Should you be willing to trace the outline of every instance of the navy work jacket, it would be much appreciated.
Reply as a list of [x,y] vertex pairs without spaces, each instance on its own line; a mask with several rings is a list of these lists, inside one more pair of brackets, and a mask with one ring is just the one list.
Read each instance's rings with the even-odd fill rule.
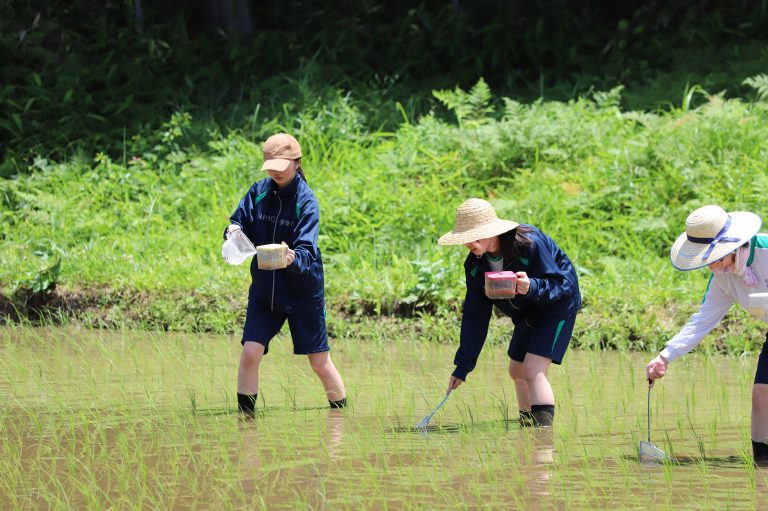
[[470,253],[464,263],[467,291],[463,304],[460,343],[454,362],[457,367],[453,375],[463,380],[474,368],[485,341],[494,305],[512,320],[514,325],[524,324],[530,327],[575,313],[581,305],[577,274],[570,260],[551,238],[536,228],[528,225],[533,230],[526,235],[534,242],[518,259],[511,261],[504,259],[503,271],[526,272],[530,280],[530,287],[527,295],[519,294],[513,298],[491,299],[486,296],[484,288],[484,273],[491,270],[486,256],[478,257]]
[[258,270],[257,255],[253,258],[250,268],[252,278],[249,299],[257,299],[271,309],[288,312],[298,306],[324,299],[324,276],[321,255],[318,245],[319,209],[316,197],[301,174],[297,173],[292,182],[282,189],[269,177],[255,183],[243,198],[230,218],[231,223],[240,225],[244,233],[255,246],[267,244],[285,242],[295,253],[295,259],[287,268],[276,270]]

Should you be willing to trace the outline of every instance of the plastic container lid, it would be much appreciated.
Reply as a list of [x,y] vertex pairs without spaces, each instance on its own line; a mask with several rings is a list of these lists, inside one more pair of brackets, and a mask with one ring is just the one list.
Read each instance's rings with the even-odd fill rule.
[[498,271],[496,272],[485,272],[485,277],[490,280],[514,279],[514,280],[518,279],[516,273],[511,271]]

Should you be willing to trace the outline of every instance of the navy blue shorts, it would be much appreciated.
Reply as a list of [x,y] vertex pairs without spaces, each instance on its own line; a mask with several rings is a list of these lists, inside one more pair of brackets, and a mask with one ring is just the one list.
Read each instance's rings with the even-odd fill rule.
[[757,384],[768,384],[768,333],[766,336],[766,340],[763,345],[760,355],[759,355],[756,373],[754,383]]
[[248,342],[256,342],[265,346],[265,355],[268,351],[268,345],[271,340],[280,330],[287,318],[294,348],[294,354],[305,355],[322,352],[329,351],[325,318],[324,300],[320,300],[306,304],[281,310],[271,311],[268,305],[253,297],[249,297],[247,312],[241,344]]
[[530,353],[551,359],[555,364],[561,364],[569,344],[573,331],[577,310],[556,314],[541,320],[532,326],[525,320],[515,326],[508,350],[508,354],[511,359],[519,362],[523,362],[527,353]]

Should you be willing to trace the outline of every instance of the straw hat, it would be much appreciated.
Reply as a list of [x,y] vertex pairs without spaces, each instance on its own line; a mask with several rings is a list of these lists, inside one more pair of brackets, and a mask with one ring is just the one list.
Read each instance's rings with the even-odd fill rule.
[[286,170],[292,161],[302,157],[301,150],[299,143],[293,136],[284,133],[280,133],[271,136],[266,140],[263,147],[264,161],[262,168],[263,171],[271,170],[281,172]]
[[453,245],[469,243],[485,238],[496,236],[513,229],[520,224],[510,220],[499,219],[490,203],[482,199],[472,198],[464,202],[457,208],[454,229],[439,238],[438,245]]
[[721,207],[714,205],[708,205],[695,210],[686,218],[686,228],[684,233],[680,235],[673,245],[670,254],[672,264],[676,269],[686,271],[702,267],[718,261],[750,240],[753,236],[759,232],[762,222],[759,216],[750,212],[736,212],[726,213]]

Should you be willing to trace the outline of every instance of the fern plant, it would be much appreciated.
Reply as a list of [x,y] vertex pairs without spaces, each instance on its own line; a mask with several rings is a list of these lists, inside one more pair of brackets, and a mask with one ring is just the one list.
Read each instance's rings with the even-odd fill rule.
[[599,108],[619,108],[621,105],[621,94],[624,87],[623,85],[619,85],[608,91],[596,91],[592,94],[594,101]]
[[457,118],[459,127],[471,125],[479,125],[483,124],[489,120],[489,114],[493,112],[493,108],[491,105],[491,92],[489,87],[482,77],[480,78],[470,91],[466,92],[457,86],[454,90],[437,90],[433,91],[434,97],[442,103],[448,110],[453,111]]
[[742,84],[754,88],[757,92],[757,97],[758,101],[764,101],[768,102],[768,74],[761,74],[753,77],[748,78],[743,81]]

